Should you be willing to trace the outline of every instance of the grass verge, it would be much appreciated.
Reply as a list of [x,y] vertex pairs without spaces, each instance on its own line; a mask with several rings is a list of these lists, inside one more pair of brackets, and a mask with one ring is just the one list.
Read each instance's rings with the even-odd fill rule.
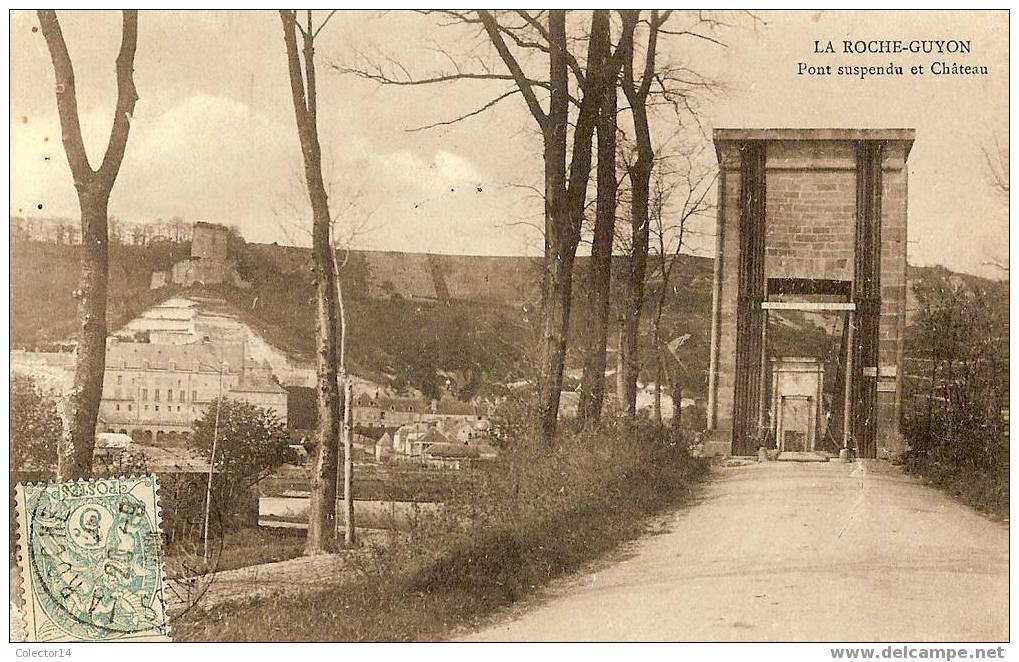
[[941,489],[960,501],[980,511],[999,519],[1009,519],[1009,484],[1008,465],[995,469],[978,469],[922,457],[913,456],[906,458],[904,465],[907,472],[920,476],[930,484]]
[[428,641],[445,639],[456,626],[474,626],[498,609],[647,531],[649,516],[684,503],[694,485],[708,472],[706,462],[691,458],[660,429],[615,428],[563,434],[556,447],[538,452],[524,447],[512,450],[486,471],[478,472],[451,497],[441,515],[421,523],[405,543],[372,546],[348,582],[295,596],[265,598],[243,606],[216,608],[191,621],[186,619],[174,624],[175,639],[195,641]]
[[[304,537],[291,530],[275,530],[263,528],[248,528],[226,533],[222,542],[210,542],[217,550],[214,563],[216,571],[225,571],[250,566],[292,559],[301,555],[304,547]],[[188,545],[177,545],[166,552],[163,557],[168,577],[186,576],[207,571],[200,541]]]

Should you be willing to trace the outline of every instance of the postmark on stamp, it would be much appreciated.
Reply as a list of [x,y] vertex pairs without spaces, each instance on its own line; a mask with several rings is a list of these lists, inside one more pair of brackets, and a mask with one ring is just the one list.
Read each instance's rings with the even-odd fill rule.
[[62,483],[17,485],[16,503],[19,528],[19,561],[24,603],[24,625],[29,641],[70,641],[169,640],[169,625],[164,596],[164,573],[160,555],[161,541],[157,477],[137,476]]

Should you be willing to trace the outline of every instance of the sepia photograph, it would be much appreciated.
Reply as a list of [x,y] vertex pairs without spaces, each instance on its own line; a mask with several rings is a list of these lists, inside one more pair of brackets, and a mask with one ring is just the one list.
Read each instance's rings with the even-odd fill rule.
[[[660,659],[1005,659],[1009,652],[1009,10],[533,9],[190,9],[9,10],[9,654],[14,657],[244,655],[335,659],[349,642],[446,642],[422,655],[520,654],[519,642],[658,642]],[[266,649],[263,642],[322,642],[326,647]],[[527,653],[560,660],[567,648]]]

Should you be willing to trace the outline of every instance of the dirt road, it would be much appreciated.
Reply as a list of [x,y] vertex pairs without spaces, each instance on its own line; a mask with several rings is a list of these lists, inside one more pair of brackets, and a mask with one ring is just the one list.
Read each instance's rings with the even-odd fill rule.
[[664,641],[1000,641],[1008,639],[1008,530],[882,462],[866,461],[853,464],[772,462],[720,469],[697,503],[670,516],[665,532],[635,543],[628,558],[583,572],[551,590],[550,595],[519,607],[494,626],[462,637],[474,641]]

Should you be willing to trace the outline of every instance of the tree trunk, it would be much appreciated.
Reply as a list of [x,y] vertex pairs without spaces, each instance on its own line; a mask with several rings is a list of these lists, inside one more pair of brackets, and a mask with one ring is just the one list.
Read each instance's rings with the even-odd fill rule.
[[624,307],[623,332],[626,351],[625,370],[621,407],[625,416],[634,417],[636,409],[636,383],[639,371],[639,328],[644,296],[644,284],[650,232],[649,204],[651,175],[654,164],[654,157],[647,112],[647,101],[654,73],[659,16],[657,10],[652,10],[649,22],[649,33],[642,79],[637,83],[634,71],[635,50],[632,41],[623,59],[623,90],[631,108],[638,157],[628,169],[632,189],[631,210],[632,246],[623,303]]
[[539,358],[534,435],[544,447],[550,446],[557,429],[560,396],[571,310],[573,266],[581,229],[592,162],[592,143],[600,108],[608,88],[613,90],[617,69],[599,62],[597,54],[609,49],[609,17],[605,10],[596,10],[593,14],[590,38],[587,78],[574,132],[568,180],[566,176],[566,138],[568,119],[568,75],[565,55],[567,51],[564,11],[549,12],[551,102],[545,133],[546,213],[543,325]]
[[313,35],[309,10],[308,26],[304,31],[304,73],[296,37],[296,15],[294,11],[280,10],[284,33],[295,116],[305,169],[305,177],[312,214],[312,250],[316,289],[317,401],[318,419],[315,437],[318,451],[314,471],[311,477],[311,494],[308,516],[308,535],[304,553],[311,555],[329,552],[335,543],[336,496],[339,430],[339,398],[337,378],[337,307],[333,257],[330,238],[331,218],[321,165],[321,151],[317,130],[317,106]]
[[58,459],[57,479],[63,481],[91,478],[98,413],[102,396],[106,357],[108,266],[108,201],[122,162],[130,129],[130,122],[138,97],[133,78],[134,60],[137,43],[137,11],[122,11],[122,39],[116,62],[117,100],[107,148],[98,171],[92,169],[83,143],[77,106],[73,66],[55,11],[41,10],[37,14],[54,68],[57,106],[60,120],[63,145],[78,196],[81,218],[80,279],[76,294],[79,334],[72,391],[67,399],[64,419],[68,425]]
[[657,350],[656,373],[654,391],[653,419],[658,426],[663,425],[662,408],[662,393],[661,384],[663,376],[663,361],[660,346]]
[[98,412],[102,396],[106,360],[108,265],[107,212],[108,195],[102,190],[80,190],[78,195],[81,214],[82,240],[80,248],[80,278],[77,292],[78,338],[73,387],[67,402],[69,426],[58,468],[58,480],[69,481],[91,477]]
[[633,418],[636,412],[637,381],[640,369],[639,352],[639,342],[640,324],[644,298],[646,268],[649,245],[648,195],[650,176],[650,162],[645,165],[639,157],[637,164],[630,168],[630,177],[632,184],[631,218],[632,244],[624,286],[621,353],[623,357],[622,391],[620,395],[620,408],[624,417]]
[[672,439],[679,440],[682,436],[681,432],[682,420],[683,416],[682,411],[682,404],[683,392],[679,377],[673,370],[673,377],[671,380],[670,390],[673,409],[673,415],[671,423]]
[[311,477],[311,497],[309,505],[309,526],[305,554],[317,554],[330,551],[334,542],[339,428],[337,379],[335,290],[329,254],[329,211],[322,215],[319,207],[328,204],[324,187],[319,192],[309,177],[309,192],[313,208],[313,255],[316,284],[317,406],[318,418],[315,436],[317,455],[314,471]]
[[589,339],[585,352],[585,361],[583,371],[579,415],[582,421],[598,421],[601,417],[605,388],[606,350],[610,311],[611,265],[617,200],[616,157],[616,127],[617,99],[615,89],[606,93],[599,117],[597,132],[597,205],[590,265],[588,308],[590,318],[588,327]]
[[569,221],[566,196],[567,131],[568,117],[568,78],[566,57],[565,11],[549,11],[550,52],[550,104],[544,132],[545,210],[545,251],[542,296],[542,328],[538,356],[534,440],[550,444],[556,431],[569,316],[572,263],[572,251],[563,251]]
[[[353,476],[352,455],[353,425],[352,418],[353,396],[353,385],[347,370],[346,354],[347,334],[347,317],[342,283],[337,263],[335,246],[331,251],[331,263],[336,291],[339,331],[338,368],[337,372],[338,392],[342,394],[340,405],[342,424],[342,491],[339,485],[340,472],[337,471],[336,501],[339,502],[342,493],[342,506],[344,529],[343,537],[345,546],[350,547],[355,543],[355,529],[352,484]],[[341,509],[338,502],[337,513]],[[337,540],[340,532],[336,532]]]
[[616,397],[617,408],[616,415],[620,417],[623,413],[623,406],[626,374],[625,365],[627,361],[622,319],[620,317],[617,329],[616,348],[616,366],[615,383],[617,398]]

